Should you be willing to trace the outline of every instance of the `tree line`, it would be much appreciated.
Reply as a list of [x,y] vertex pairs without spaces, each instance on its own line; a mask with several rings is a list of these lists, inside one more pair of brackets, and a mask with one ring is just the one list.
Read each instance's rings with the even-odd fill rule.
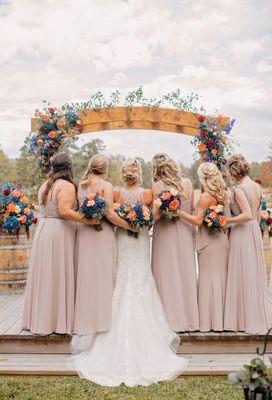
[[[7,182],[11,182],[17,184],[21,184],[26,190],[28,195],[35,200],[38,189],[44,179],[35,165],[35,160],[29,154],[27,147],[23,146],[18,157],[14,159],[7,156],[0,147],[0,183]],[[63,150],[69,153],[73,157],[75,168],[75,177],[77,182],[79,182],[87,167],[88,161],[93,155],[101,152],[105,152],[106,148],[104,142],[100,139],[94,139],[80,147],[77,143],[77,138],[67,140]],[[253,179],[260,179],[264,187],[272,187],[272,154],[263,163],[253,162],[252,167],[251,175]],[[110,164],[108,180],[115,186],[121,186],[120,167],[125,158],[122,154],[118,155],[109,155]],[[186,177],[190,178],[195,188],[199,187],[197,175],[198,162],[194,162],[190,167],[186,167],[180,163],[181,170]],[[143,175],[143,187],[151,187],[152,183],[152,172],[151,163],[139,158],[142,167]],[[269,147],[272,149],[272,145]]]

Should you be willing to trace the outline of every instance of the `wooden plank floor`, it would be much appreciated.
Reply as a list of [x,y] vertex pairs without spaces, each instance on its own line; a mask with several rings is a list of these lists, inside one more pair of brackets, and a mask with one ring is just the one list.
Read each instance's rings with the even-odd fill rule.
[[[76,375],[68,355],[53,354],[7,354],[0,354],[0,375]],[[187,355],[186,357],[189,361],[189,365],[183,375],[188,376],[211,375],[211,376],[220,375],[226,375],[231,372],[241,369],[244,364],[249,362],[254,356],[254,354],[212,354],[197,354],[193,355]],[[264,361],[269,365],[269,359],[266,355]]]

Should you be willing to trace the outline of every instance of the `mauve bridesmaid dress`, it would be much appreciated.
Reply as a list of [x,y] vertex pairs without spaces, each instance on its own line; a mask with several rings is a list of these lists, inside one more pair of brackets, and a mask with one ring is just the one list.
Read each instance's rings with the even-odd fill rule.
[[[234,215],[239,215],[241,211],[235,197],[235,190],[242,190],[247,199],[251,209],[253,219],[247,222],[234,224],[231,228],[230,241],[230,249],[226,298],[225,317],[225,321],[224,326],[225,330],[238,331],[243,331],[253,334],[265,334],[269,328],[268,315],[268,294],[266,273],[261,232],[257,219],[257,213],[259,208],[260,202],[256,204],[245,185],[240,184],[234,191],[233,197],[231,203],[231,210]],[[261,189],[260,191],[260,200],[261,198]]]
[[210,232],[206,226],[201,225],[196,235],[196,249],[198,257],[199,272],[198,283],[198,301],[200,326],[199,330],[203,332],[214,331],[222,331],[224,327],[224,313],[227,275],[228,255],[228,242],[227,235],[222,232]]
[[[176,332],[185,331],[194,331],[199,329],[199,323],[197,299],[197,283],[194,245],[193,226],[180,219],[175,222],[163,217],[156,222],[154,226],[152,246],[152,269],[157,288],[162,301],[170,329]],[[189,213],[193,189],[190,181],[188,181],[190,188],[190,198],[183,202],[183,210]],[[167,189],[162,182],[157,183],[160,191]]]
[[[61,180],[57,180],[51,192],[51,197],[46,205],[41,205],[41,199],[44,186],[40,190],[38,196],[41,217],[34,235],[26,289],[22,323],[23,328],[30,330],[33,334],[46,335],[53,333],[66,334],[71,334],[73,329],[74,305],[74,289],[75,285],[74,276],[74,256],[76,233],[76,223],[62,219],[58,212],[57,191],[65,182]],[[73,207],[77,209],[77,203]]]
[[[102,231],[96,231],[94,226],[79,224],[78,226],[76,244],[76,296],[74,326],[74,332],[78,335],[85,335],[109,330],[111,326],[112,304],[112,299],[116,268],[116,236],[112,225],[106,221],[102,221]],[[85,196],[91,193],[90,189],[86,189],[79,188],[78,195],[79,205],[84,200]]]

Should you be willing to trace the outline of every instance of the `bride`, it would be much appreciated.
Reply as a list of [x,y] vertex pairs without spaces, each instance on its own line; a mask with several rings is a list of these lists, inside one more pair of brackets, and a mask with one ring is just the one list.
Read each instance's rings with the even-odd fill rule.
[[[73,363],[79,375],[100,385],[114,387],[123,383],[130,387],[141,385],[146,386],[164,380],[176,379],[186,367],[189,362],[175,353],[174,346],[179,343],[179,339],[174,332],[169,330],[151,270],[150,259],[150,241],[148,232],[141,232],[137,238],[128,235],[127,231],[118,228],[117,235],[117,270],[112,309],[112,325],[109,331],[81,337],[75,336],[72,341]],[[121,168],[122,178],[124,186],[119,190],[115,190],[115,201],[131,205],[137,202],[148,205],[152,203],[152,192],[140,187],[142,174],[139,160],[134,159],[125,161]]]

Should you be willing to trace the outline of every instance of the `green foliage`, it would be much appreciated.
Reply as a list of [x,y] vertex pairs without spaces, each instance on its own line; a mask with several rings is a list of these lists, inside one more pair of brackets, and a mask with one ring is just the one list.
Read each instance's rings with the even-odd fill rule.
[[85,380],[81,380],[76,377],[5,377],[0,378],[0,399],[3,400],[64,400],[243,400],[242,390],[229,384],[225,377],[190,377],[180,378],[174,381],[164,382],[147,387],[128,388],[124,386],[113,388],[100,387]]
[[7,157],[1,148],[0,149],[0,185],[5,182],[10,182],[14,181],[16,174],[16,167],[15,162]]

